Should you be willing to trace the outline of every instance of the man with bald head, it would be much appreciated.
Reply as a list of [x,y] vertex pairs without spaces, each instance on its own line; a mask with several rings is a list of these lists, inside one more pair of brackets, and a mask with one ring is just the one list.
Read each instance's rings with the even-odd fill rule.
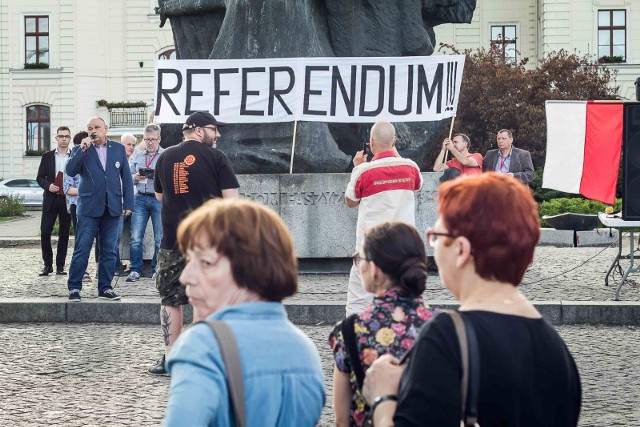
[[[418,165],[411,160],[400,157],[395,147],[396,139],[394,126],[390,122],[381,121],[374,124],[370,132],[370,148],[373,158],[368,162],[364,151],[358,151],[353,160],[354,167],[345,194],[345,202],[349,208],[359,206],[356,236],[356,253],[360,252],[366,230],[385,221],[402,221],[415,226],[415,193],[422,187],[422,179]],[[347,298],[347,316],[360,312],[371,304],[373,296],[364,290],[358,266],[354,264],[351,268]]]
[[121,299],[114,291],[111,284],[115,270],[117,233],[120,215],[131,215],[133,208],[133,184],[124,146],[107,138],[108,127],[101,117],[93,117],[88,121],[87,130],[89,138],[82,140],[81,144],[73,148],[66,166],[66,173],[72,177],[80,175],[77,204],[77,218],[78,226],[68,280],[69,302],[81,302],[82,279],[87,266],[92,243],[96,235],[99,236],[100,254],[98,273],[98,298],[111,301]]

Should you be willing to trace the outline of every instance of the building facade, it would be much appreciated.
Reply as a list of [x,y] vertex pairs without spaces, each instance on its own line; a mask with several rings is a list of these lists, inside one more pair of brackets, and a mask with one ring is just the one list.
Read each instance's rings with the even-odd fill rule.
[[[116,140],[125,132],[140,134],[151,112],[154,95],[153,62],[157,57],[170,57],[173,51],[173,40],[169,22],[160,30],[155,0],[58,0],[1,0],[0,5],[0,130],[0,177],[35,176],[40,160],[40,152],[56,148],[54,136],[57,127],[67,125],[73,133],[86,129],[87,119],[98,114],[110,125],[110,137]],[[112,109],[97,104],[99,100],[107,101],[108,107],[129,107]]]
[[541,58],[553,51],[565,50],[591,56],[595,64],[599,63],[618,71],[616,84],[620,86],[620,96],[624,99],[635,100],[635,81],[640,75],[640,0],[478,0],[472,23],[468,25],[444,25],[436,27],[436,41],[455,46],[459,50],[481,47],[488,48],[492,40],[501,45],[506,59],[530,58],[530,66],[535,67]]
[[[140,133],[153,109],[154,89],[154,59],[174,57],[173,40],[169,21],[161,30],[156,0],[0,0],[0,131],[0,178],[35,176],[42,151],[55,148],[54,132],[58,126],[67,125],[73,133],[85,129],[87,118],[97,115],[105,118],[110,127],[110,137],[117,140],[125,132]],[[488,47],[492,40],[502,45],[505,58],[512,60],[527,56],[534,67],[547,53],[563,49],[592,56],[595,65],[601,57],[606,66],[618,71],[617,81],[622,99],[635,99],[635,81],[640,75],[640,0],[478,0],[472,23],[468,25],[442,25],[435,28],[437,40],[460,49]]]

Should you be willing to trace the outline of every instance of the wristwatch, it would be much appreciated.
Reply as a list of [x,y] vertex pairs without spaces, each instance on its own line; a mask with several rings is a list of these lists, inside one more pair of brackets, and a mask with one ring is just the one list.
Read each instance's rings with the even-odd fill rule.
[[393,401],[397,401],[397,396],[395,395],[380,395],[382,396],[377,396],[374,400],[371,408],[371,412],[372,416],[374,414],[377,407],[377,406],[383,402],[391,400]]

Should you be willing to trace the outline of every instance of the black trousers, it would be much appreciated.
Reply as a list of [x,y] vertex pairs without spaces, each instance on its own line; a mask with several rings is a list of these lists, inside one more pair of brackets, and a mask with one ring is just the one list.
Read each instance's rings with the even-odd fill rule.
[[57,217],[59,220],[59,230],[57,247],[56,252],[56,269],[60,270],[64,269],[67,253],[71,220],[71,216],[66,209],[66,203],[65,196],[61,195],[56,195],[52,207],[46,212],[42,211],[41,228],[41,248],[43,261],[45,266],[53,266],[53,254],[51,244],[51,236]]

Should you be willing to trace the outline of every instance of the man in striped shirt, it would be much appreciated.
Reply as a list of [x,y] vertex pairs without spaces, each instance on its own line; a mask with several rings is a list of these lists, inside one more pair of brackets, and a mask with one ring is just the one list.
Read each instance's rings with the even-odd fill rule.
[[[366,230],[383,222],[390,221],[402,221],[415,226],[415,193],[422,187],[422,179],[418,165],[411,160],[400,157],[395,147],[396,140],[394,127],[390,122],[381,121],[374,124],[370,133],[370,148],[374,158],[368,163],[364,151],[358,151],[353,160],[354,167],[345,194],[345,201],[348,207],[359,207],[356,235],[356,253],[362,246]],[[360,312],[371,304],[373,296],[364,290],[358,267],[354,265],[351,269],[347,297],[347,315]]]

